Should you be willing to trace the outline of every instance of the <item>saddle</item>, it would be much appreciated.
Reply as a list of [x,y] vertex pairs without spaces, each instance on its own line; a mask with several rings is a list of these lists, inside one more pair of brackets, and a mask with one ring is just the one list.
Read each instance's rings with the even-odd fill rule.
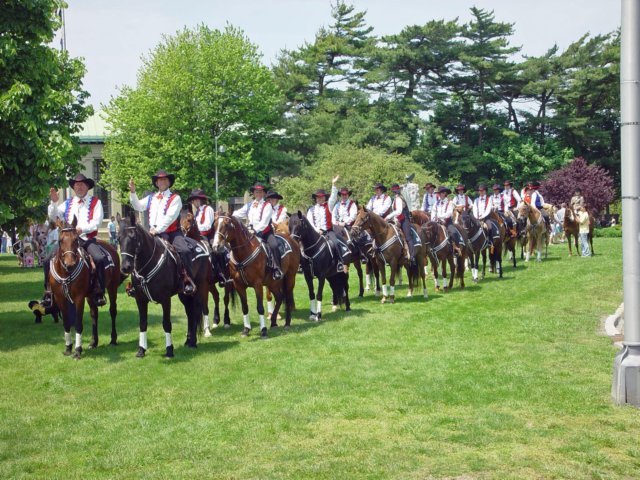
[[201,241],[195,240],[189,237],[185,237],[186,242],[188,246],[192,256],[192,263],[199,258],[204,257],[208,257],[210,254],[208,248],[203,245]]

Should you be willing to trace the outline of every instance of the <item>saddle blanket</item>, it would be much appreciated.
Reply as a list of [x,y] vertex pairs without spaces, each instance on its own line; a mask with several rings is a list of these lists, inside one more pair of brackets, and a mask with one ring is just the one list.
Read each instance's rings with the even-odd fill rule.
[[188,237],[184,237],[190,250],[192,255],[192,263],[199,258],[204,257],[208,257],[209,253],[207,249],[201,244],[201,242]]
[[422,246],[422,243],[417,231],[414,226],[411,226],[411,233],[415,246]]
[[282,259],[288,254],[292,252],[292,248],[288,241],[283,237],[279,235],[276,234],[275,237],[278,241],[278,247],[280,258]]

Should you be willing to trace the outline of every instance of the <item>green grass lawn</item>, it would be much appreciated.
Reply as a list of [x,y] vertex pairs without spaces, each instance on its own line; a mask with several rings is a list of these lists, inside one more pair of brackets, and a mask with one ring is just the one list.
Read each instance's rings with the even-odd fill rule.
[[[444,294],[433,294],[433,282],[428,283],[430,298],[404,298],[405,287],[396,288],[397,304],[383,306],[372,294],[352,301],[353,312],[332,314],[325,300],[325,320],[318,324],[307,321],[308,307],[303,279],[299,275],[292,331],[271,331],[269,340],[261,341],[256,327],[249,339],[241,339],[241,311],[232,312],[232,329],[218,329],[194,351],[181,347],[187,327],[184,313],[177,308],[174,320],[175,359],[163,359],[164,344],[159,307],[150,308],[149,348],[146,359],[135,359],[138,337],[137,314],[133,300],[120,295],[119,347],[109,346],[109,313],[102,308],[101,345],[78,361],[63,356],[63,329],[48,318],[37,326],[25,303],[41,295],[41,271],[18,270],[11,255],[0,256],[0,478],[343,478],[640,478],[640,413],[636,408],[612,406],[610,395],[615,349],[601,331],[601,318],[613,312],[622,299],[621,239],[596,238],[596,256],[588,259],[567,256],[566,245],[552,246],[547,261],[506,268],[503,281],[490,276],[478,285]],[[257,327],[255,303],[250,301],[252,324]]]

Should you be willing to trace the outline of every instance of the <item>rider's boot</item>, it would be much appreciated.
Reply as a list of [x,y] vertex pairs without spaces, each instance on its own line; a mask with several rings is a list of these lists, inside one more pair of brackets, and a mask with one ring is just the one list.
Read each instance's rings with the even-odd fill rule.
[[105,277],[104,279],[105,274],[104,267],[96,266],[96,271],[97,279],[95,288],[94,293],[96,304],[99,307],[106,305],[105,290]]
[[191,277],[184,267],[181,274],[182,278],[182,293],[189,296],[196,294],[196,286]]

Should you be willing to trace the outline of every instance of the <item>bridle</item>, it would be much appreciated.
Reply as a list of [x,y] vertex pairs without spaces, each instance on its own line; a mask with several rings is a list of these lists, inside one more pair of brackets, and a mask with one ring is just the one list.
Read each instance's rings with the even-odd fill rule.
[[228,233],[224,233],[220,232],[220,226],[225,225],[225,229],[228,224],[230,229],[231,228],[235,229],[235,226],[230,216],[218,216],[214,222],[218,221],[219,222],[216,226],[214,234],[217,237],[221,238],[224,245],[228,246],[231,251],[239,249],[245,246],[251,242],[255,235],[251,234],[247,231],[241,228],[242,233],[245,235],[246,241],[240,245],[232,246],[228,239]]
[[[77,265],[78,259],[82,257],[78,252],[78,247],[74,250],[69,250],[63,251],[59,250],[57,255],[59,262],[67,273],[70,271],[68,266],[61,260],[67,255],[72,255]],[[76,227],[66,227],[61,230],[61,234],[66,233],[76,232]],[[62,241],[60,238],[59,245],[61,245]]]
[[124,230],[134,230],[135,234],[135,248],[133,254],[126,252],[121,249],[121,255],[131,257],[133,261],[134,265],[134,270],[138,273],[145,269],[154,258],[157,247],[157,243],[154,239],[153,243],[154,245],[153,250],[149,258],[145,264],[140,268],[137,267],[137,260],[142,248],[142,243],[139,238],[138,225],[133,225],[135,226],[125,227]]

